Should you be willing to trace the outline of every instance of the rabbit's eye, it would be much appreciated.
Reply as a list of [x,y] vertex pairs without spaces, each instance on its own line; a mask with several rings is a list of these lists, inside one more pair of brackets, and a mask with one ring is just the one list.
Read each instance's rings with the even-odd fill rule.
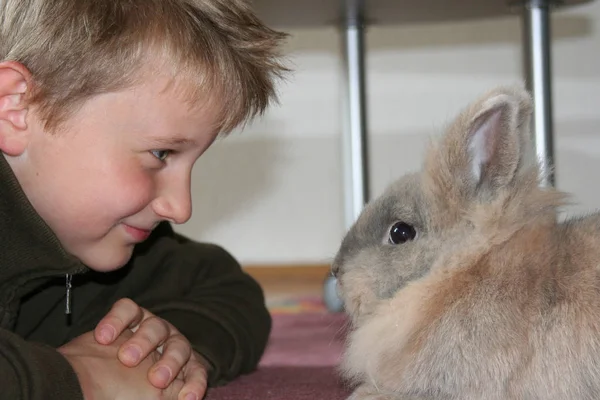
[[389,234],[389,240],[390,244],[402,244],[406,242],[415,238],[416,234],[414,227],[404,222],[396,222],[391,228]]

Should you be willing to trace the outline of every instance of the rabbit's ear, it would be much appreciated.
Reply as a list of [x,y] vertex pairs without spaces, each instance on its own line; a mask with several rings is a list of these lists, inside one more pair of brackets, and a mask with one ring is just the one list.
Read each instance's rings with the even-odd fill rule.
[[[487,99],[481,105],[481,109],[474,116],[467,132],[467,151],[469,155],[470,166],[473,182],[477,185],[484,185],[491,188],[496,188],[504,185],[511,181],[523,156],[525,137],[528,132],[526,128],[529,112],[523,112],[521,99],[510,94],[500,94]],[[526,103],[524,108],[529,109]]]
[[501,88],[491,92],[462,112],[450,127],[439,147],[429,154],[429,172],[439,176],[434,179],[446,187],[450,186],[464,195],[476,192],[493,196],[496,191],[513,180],[519,168],[530,155],[529,142],[529,120],[531,113],[531,98],[525,90],[510,88]]

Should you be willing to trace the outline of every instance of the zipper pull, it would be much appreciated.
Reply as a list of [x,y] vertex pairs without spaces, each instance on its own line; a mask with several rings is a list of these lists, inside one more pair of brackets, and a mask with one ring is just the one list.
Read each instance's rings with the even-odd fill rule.
[[65,314],[70,316],[71,312],[71,297],[72,279],[72,275],[68,273],[66,275],[66,293]]

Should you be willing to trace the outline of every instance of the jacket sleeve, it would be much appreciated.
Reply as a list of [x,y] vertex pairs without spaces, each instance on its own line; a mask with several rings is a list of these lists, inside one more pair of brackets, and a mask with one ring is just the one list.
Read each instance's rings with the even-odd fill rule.
[[211,244],[194,242],[174,232],[168,223],[162,223],[155,230],[150,238],[136,249],[130,265],[112,275],[93,273],[74,289],[74,309],[80,301],[88,306],[73,315],[80,320],[68,336],[73,337],[95,327],[99,320],[118,299],[127,297],[174,325],[189,339],[193,346],[209,363],[209,385],[214,386],[226,383],[242,374],[251,372],[255,369],[265,349],[271,328],[271,318],[266,307],[262,289],[254,279],[245,273],[237,261],[221,247]]
[[0,329],[0,391],[2,399],[25,400],[83,400],[83,395],[76,374],[66,359],[52,347],[39,343],[27,342],[19,336],[7,330]]

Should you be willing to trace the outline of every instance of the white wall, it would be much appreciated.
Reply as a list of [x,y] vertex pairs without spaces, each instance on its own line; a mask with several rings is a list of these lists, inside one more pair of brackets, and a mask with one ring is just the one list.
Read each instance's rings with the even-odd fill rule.
[[[177,230],[196,239],[220,243],[244,263],[327,263],[335,253],[345,229],[340,144],[341,127],[342,65],[339,34],[335,28],[293,31],[286,50],[295,72],[280,88],[281,104],[270,109],[266,115],[243,131],[215,144],[197,163],[193,183],[194,217]],[[480,21],[408,27],[369,27],[367,34],[368,101],[372,191],[375,196],[392,180],[406,171],[419,167],[428,135],[436,135],[457,111],[483,92],[496,85],[522,81],[521,24],[518,16]],[[556,13],[552,16],[555,138],[558,187],[573,193],[578,203],[568,210],[575,212],[600,206],[600,190],[595,177],[600,165],[600,1]]]

